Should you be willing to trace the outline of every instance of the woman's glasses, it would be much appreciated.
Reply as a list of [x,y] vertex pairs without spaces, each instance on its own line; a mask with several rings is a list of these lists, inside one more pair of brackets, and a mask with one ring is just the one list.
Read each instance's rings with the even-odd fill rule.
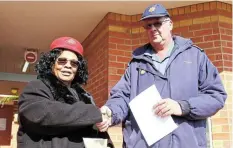
[[69,61],[71,66],[75,68],[77,68],[79,65],[79,61],[75,60],[69,60],[66,58],[59,58],[58,57],[57,62],[59,65],[64,65]]

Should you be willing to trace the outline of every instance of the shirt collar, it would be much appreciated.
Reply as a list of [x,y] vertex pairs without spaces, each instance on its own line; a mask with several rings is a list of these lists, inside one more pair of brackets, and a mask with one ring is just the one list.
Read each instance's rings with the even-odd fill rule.
[[[155,52],[154,51],[152,45],[151,47],[151,43],[150,46],[145,47],[147,48],[144,54],[144,55],[148,56],[152,58],[152,60],[156,61],[160,59],[159,58]],[[169,58],[171,54],[174,47],[174,41],[172,40],[173,41],[169,44],[167,54],[165,58],[164,59],[168,58],[168,56]]]

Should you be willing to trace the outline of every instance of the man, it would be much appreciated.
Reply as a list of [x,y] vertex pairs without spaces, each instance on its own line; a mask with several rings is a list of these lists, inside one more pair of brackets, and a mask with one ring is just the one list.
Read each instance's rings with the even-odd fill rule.
[[[167,10],[161,4],[156,4],[146,8],[141,19],[143,26],[147,33],[149,39],[149,43],[137,49],[133,52],[133,56],[125,73],[117,84],[113,88],[110,94],[110,98],[105,105],[101,109],[103,114],[108,114],[111,118],[96,125],[100,131],[106,131],[109,126],[122,123],[124,139],[123,147],[132,148],[145,148],[149,147],[146,142],[139,128],[129,107],[129,102],[133,99],[140,93],[152,85],[155,85],[163,99],[153,106],[153,111],[157,116],[164,117],[171,115],[178,128],[151,146],[153,148],[207,148],[206,133],[206,119],[214,114],[223,107],[227,96],[220,79],[219,74],[216,68],[207,57],[203,50],[193,44],[191,40],[172,35],[173,23]],[[138,109],[143,109],[143,105]]]

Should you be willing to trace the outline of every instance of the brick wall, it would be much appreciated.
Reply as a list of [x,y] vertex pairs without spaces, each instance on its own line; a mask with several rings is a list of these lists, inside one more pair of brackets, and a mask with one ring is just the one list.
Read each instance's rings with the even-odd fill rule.
[[108,53],[109,58],[108,65],[108,71],[109,69],[108,78],[108,92],[112,88],[124,73],[125,70],[130,59],[132,51],[132,47],[131,26],[131,18],[130,16],[112,13],[108,13],[107,16],[109,28],[109,38],[108,42],[109,46]]
[[107,89],[108,85],[108,39],[109,39],[108,35],[109,33],[106,19],[104,18],[97,26],[83,43],[84,48],[85,50],[84,55],[88,62],[89,78],[88,83],[85,87],[92,95],[96,101],[97,106],[102,106],[105,101],[108,95]]
[[221,110],[211,118],[212,124],[212,132],[213,144],[214,148],[229,148],[233,146],[232,143],[232,102],[232,72],[223,71],[225,72],[221,72],[221,77],[223,81],[224,87],[225,87],[228,94],[228,99],[227,97],[226,103],[223,109]]
[[[206,2],[206,3],[176,8],[168,10],[171,15],[174,25],[173,33],[187,38],[191,38],[196,45],[204,49],[210,59],[218,69],[223,79],[223,82],[229,95],[224,109],[211,118],[212,124],[212,130],[213,144],[214,148],[228,148],[230,145],[232,137],[231,130],[231,120],[232,110],[230,107],[232,104],[232,84],[231,86],[232,79],[229,78],[232,74],[232,5],[221,2]],[[109,93],[111,89],[121,77],[131,57],[131,54],[134,49],[148,42],[146,34],[139,21],[141,17],[141,14],[131,16],[112,13],[108,13],[97,27],[95,30],[99,30],[96,32],[101,32],[101,28],[107,28],[108,35],[106,44],[108,44],[107,53],[107,69],[108,87],[104,86],[105,92]],[[120,139],[121,134],[120,126],[110,128],[109,132],[118,148],[122,140]],[[107,101],[106,93],[101,101],[100,105],[104,104],[103,100]],[[98,103],[98,98],[95,98]],[[102,27],[99,26],[102,23]],[[93,37],[93,34],[89,35]]]

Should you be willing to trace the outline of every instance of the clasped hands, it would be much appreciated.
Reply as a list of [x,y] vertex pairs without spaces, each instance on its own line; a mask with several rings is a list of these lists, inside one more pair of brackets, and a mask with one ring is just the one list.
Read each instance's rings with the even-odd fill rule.
[[[182,115],[182,111],[180,106],[179,103],[169,98],[168,98],[160,100],[157,104],[155,104],[152,109],[154,111],[155,115],[162,117],[166,117],[172,115],[180,116]],[[104,132],[107,131],[107,130],[112,123],[112,112],[107,106],[103,106],[100,108],[102,115],[103,121],[101,122],[96,124],[96,125],[100,132]]]
[[98,123],[96,123],[96,127],[98,128],[100,132],[104,132],[107,131],[107,130],[112,123],[112,111],[106,106],[102,106],[100,109],[102,116],[102,122]]

